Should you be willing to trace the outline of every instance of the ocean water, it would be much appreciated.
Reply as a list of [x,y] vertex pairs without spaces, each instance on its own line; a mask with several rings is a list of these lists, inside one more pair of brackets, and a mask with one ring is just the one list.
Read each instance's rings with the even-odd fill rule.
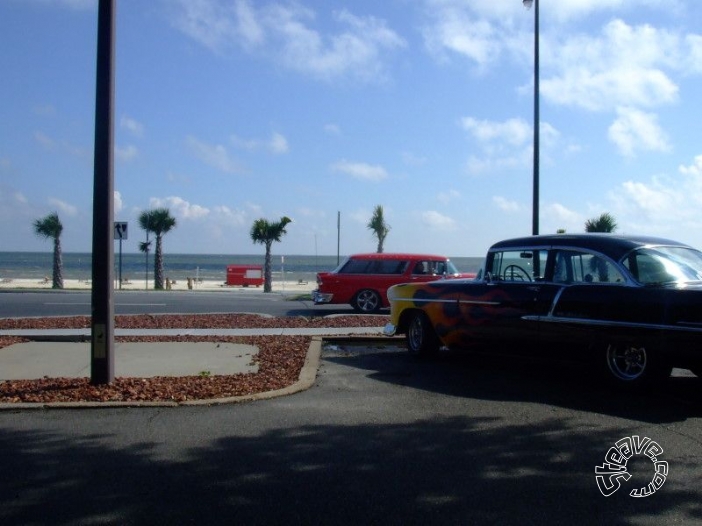
[[[172,254],[165,252],[164,257],[164,277],[175,280],[183,280],[189,278],[226,282],[226,266],[231,264],[264,265],[264,255],[190,254]],[[333,270],[337,265],[337,256],[295,255],[282,255],[273,253],[273,280],[306,281],[314,281],[317,272]],[[41,279],[52,274],[53,256],[51,252],[0,252],[0,279]],[[132,281],[144,279],[153,280],[153,253],[149,254],[148,263],[144,253],[123,253],[121,257],[121,277]],[[92,279],[91,253],[69,253],[63,253],[63,279],[80,280]],[[460,257],[451,259],[460,272],[477,272],[482,262],[482,257]],[[115,252],[115,280],[120,276],[120,254]],[[342,262],[345,256],[340,256]]]

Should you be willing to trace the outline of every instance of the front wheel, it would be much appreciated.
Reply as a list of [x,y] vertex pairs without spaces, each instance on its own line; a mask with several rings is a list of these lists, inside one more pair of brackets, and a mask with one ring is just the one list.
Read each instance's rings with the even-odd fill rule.
[[438,352],[440,345],[439,339],[427,316],[422,312],[418,312],[413,314],[408,326],[406,336],[408,350],[412,354],[422,356],[430,356],[434,355]]
[[381,308],[381,301],[377,292],[369,289],[364,289],[357,293],[352,303],[353,308],[357,311],[366,314],[375,313]]
[[617,386],[632,389],[647,387],[659,382],[670,376],[672,368],[661,361],[656,353],[645,345],[637,345],[629,343],[611,343],[606,346],[605,354],[606,366],[605,372],[610,382]]

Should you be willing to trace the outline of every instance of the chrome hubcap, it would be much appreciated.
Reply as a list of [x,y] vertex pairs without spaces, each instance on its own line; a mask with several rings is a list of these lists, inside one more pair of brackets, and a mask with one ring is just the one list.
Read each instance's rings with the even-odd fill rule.
[[610,345],[607,351],[607,359],[609,368],[614,375],[619,379],[624,380],[634,380],[640,377],[646,369],[647,363],[647,355],[645,347]]
[[377,307],[377,299],[374,293],[370,292],[366,292],[359,294],[357,303],[360,309],[366,312],[375,310]]
[[418,316],[413,319],[411,324],[409,328],[409,340],[412,350],[417,350],[421,347],[423,335],[422,330],[422,325],[421,320]]

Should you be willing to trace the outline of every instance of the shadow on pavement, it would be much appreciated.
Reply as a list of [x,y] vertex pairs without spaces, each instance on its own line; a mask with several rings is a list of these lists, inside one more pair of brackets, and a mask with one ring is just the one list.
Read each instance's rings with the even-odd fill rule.
[[674,422],[702,416],[702,380],[692,376],[674,376],[650,392],[630,393],[614,389],[603,382],[592,368],[582,364],[549,362],[533,358],[473,353],[442,351],[436,358],[426,359],[411,356],[405,351],[404,342],[397,340],[392,343],[358,344],[351,342],[335,347],[327,345],[324,352],[324,359],[368,370],[372,379],[450,396],[484,400],[538,403],[658,424]]
[[[613,435],[575,426],[567,419],[553,419],[540,424],[504,424],[497,419],[465,417],[435,417],[410,425],[374,425],[340,426],[318,425],[275,429],[252,436],[237,436],[233,420],[222,424],[232,426],[231,435],[190,449],[177,459],[160,456],[158,444],[147,441],[120,448],[107,446],[110,436],[70,436],[27,431],[0,430],[0,458],[4,471],[0,488],[0,521],[5,525],[28,524],[268,524],[611,524],[654,523],[674,511],[690,520],[702,520],[699,494],[670,484],[650,499],[633,499],[622,491],[607,499],[600,494],[594,480],[594,464],[601,462]],[[225,414],[220,407],[213,415]],[[620,429],[622,435],[632,430]]]

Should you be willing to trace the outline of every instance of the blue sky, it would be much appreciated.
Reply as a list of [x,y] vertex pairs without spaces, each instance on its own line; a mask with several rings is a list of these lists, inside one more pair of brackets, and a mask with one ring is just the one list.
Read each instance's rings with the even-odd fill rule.
[[[165,205],[177,219],[177,227],[164,238],[165,252],[250,254],[263,251],[248,238],[254,219],[288,216],[294,220],[274,254],[337,254],[337,213],[341,213],[341,254],[375,250],[376,243],[366,226],[376,205],[383,205],[390,228],[385,251],[435,252],[452,256],[480,256],[495,240],[531,234],[533,105],[533,14],[518,0],[300,0],[118,0],[115,135],[115,220],[130,222],[130,237],[122,249],[135,253],[144,234],[136,225],[140,211]],[[702,3],[697,0],[540,0],[541,86],[541,233],[583,231],[585,221],[607,211],[615,216],[621,233],[662,235],[702,247],[702,88]],[[62,241],[64,251],[91,251],[91,237],[97,0],[0,0],[0,251],[49,251],[51,244],[33,235],[32,221],[57,210],[64,226]]]

